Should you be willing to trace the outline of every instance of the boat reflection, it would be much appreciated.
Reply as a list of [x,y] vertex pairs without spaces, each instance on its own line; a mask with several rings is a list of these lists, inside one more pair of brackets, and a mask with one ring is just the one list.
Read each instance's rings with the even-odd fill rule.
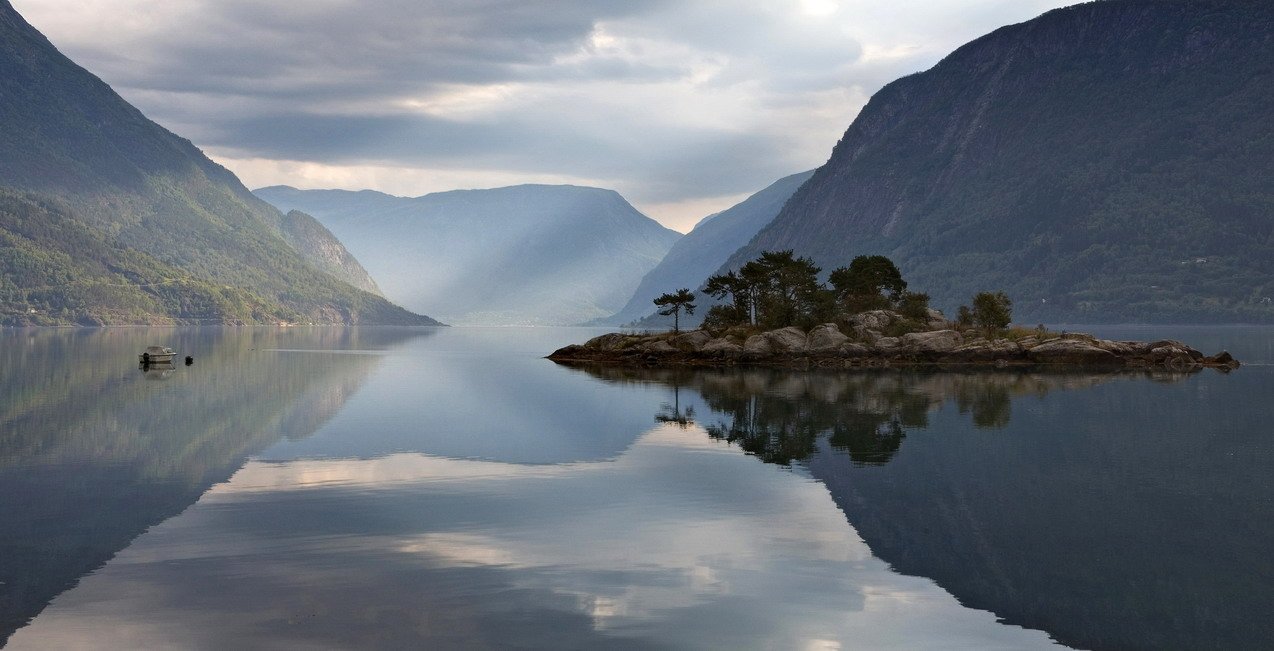
[[158,329],[186,350],[210,351],[196,371],[177,372],[171,363],[142,365],[140,375],[121,370],[119,363],[156,336],[149,328],[74,331],[38,330],[5,333],[0,345],[0,367],[7,371],[0,383],[0,549],[0,644],[55,597],[100,565],[150,527],[184,510],[211,486],[230,477],[250,455],[281,439],[307,437],[339,410],[381,360],[379,355],[309,355],[285,364],[259,364],[264,348],[372,348],[393,346],[411,338],[429,335],[429,330],[279,329]]

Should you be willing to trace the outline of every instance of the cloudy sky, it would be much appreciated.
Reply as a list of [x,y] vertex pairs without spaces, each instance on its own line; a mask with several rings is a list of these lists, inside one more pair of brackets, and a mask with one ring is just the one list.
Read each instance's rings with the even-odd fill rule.
[[593,185],[618,190],[647,214],[680,231],[785,175],[819,166],[869,96],[893,78],[928,68],[955,47],[1000,26],[1025,20],[1072,0],[310,0],[288,3],[263,0],[12,0],[14,7],[73,59],[99,76],[155,120],[191,140],[240,176],[250,188],[281,183],[306,188],[371,188],[408,197],[448,189],[493,187],[529,182]]

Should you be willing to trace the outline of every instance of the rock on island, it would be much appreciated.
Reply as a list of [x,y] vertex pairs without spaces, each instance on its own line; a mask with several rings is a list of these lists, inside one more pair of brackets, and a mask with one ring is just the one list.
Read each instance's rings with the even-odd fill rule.
[[1081,333],[1051,333],[1042,329],[995,332],[955,328],[936,313],[929,323],[931,329],[888,336],[889,327],[904,321],[901,315],[886,309],[856,314],[840,324],[827,322],[807,330],[795,326],[760,332],[748,327],[736,327],[715,333],[705,330],[654,334],[616,333],[601,335],[579,345],[569,345],[554,352],[547,358],[563,364],[596,364],[638,366],[724,366],[741,365],[845,368],[895,366],[963,366],[1068,368],[1087,367],[1116,368],[1167,368],[1175,370],[1209,367],[1229,370],[1240,364],[1226,351],[1210,356],[1172,339],[1148,342],[1107,340]]

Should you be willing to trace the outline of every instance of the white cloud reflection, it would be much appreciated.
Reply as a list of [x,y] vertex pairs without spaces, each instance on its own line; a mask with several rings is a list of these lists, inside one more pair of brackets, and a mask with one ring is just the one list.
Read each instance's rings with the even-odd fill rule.
[[11,648],[112,648],[282,646],[338,647],[511,644],[533,647],[670,646],[677,648],[1031,648],[1051,645],[1044,634],[997,623],[993,614],[964,608],[930,580],[897,575],[872,555],[820,484],[710,440],[702,430],[667,426],[651,430],[617,460],[553,466],[525,466],[404,454],[373,460],[253,462],[181,515],[150,530],[100,570],[60,597],[11,640]]

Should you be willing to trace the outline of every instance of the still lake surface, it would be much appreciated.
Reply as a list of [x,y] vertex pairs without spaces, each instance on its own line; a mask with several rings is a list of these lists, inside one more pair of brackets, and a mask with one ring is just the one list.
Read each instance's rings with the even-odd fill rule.
[[[1274,328],[1095,327],[1087,330],[1117,338],[1179,338],[1209,354],[1227,348],[1246,364],[1236,372],[1125,374],[574,370],[540,357],[595,333],[584,329],[385,328],[12,330],[0,332],[0,640],[10,648],[778,648],[783,649],[1272,648],[1274,639]],[[195,356],[194,366],[142,372],[133,361],[152,342]]]

